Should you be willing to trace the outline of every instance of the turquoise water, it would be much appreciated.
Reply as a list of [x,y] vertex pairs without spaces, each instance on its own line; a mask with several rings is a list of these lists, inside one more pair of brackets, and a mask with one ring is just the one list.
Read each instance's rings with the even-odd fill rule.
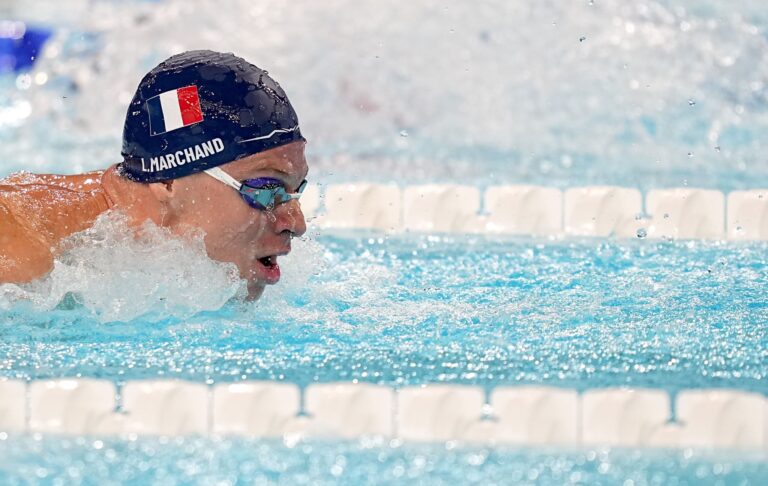
[[[54,0],[37,9],[21,9],[17,17],[55,26],[57,35],[33,72],[0,80],[0,176],[19,169],[65,173],[101,168],[118,160],[124,110],[141,74],[173,52],[202,46],[236,52],[269,69],[290,93],[309,141],[310,178],[321,184],[362,179],[410,184],[443,181],[472,185],[533,183],[564,188],[587,184],[616,184],[643,189],[678,186],[736,189],[768,187],[765,136],[768,120],[768,20],[762,0],[736,2],[587,0],[582,2],[490,0],[482,6],[393,0],[385,10],[379,2],[352,0],[274,4],[234,0],[229,11],[214,3],[188,8],[186,0],[122,2],[95,0],[81,10]],[[239,284],[226,269],[205,259],[201,250],[154,233],[140,242],[106,222],[96,231],[76,238],[50,278],[29,287],[0,286],[0,376],[26,380],[66,377],[104,378],[119,383],[133,379],[172,377],[212,384],[254,379],[280,380],[298,384],[356,380],[398,387],[426,383],[472,384],[486,388],[536,383],[582,390],[623,385],[667,390],[725,388],[768,394],[768,245],[727,243],[416,236],[385,237],[364,233],[312,234],[283,262],[284,280],[255,305],[238,302]],[[0,434],[0,484],[142,484],[359,483],[610,484],[760,484],[768,482],[766,454],[677,451],[513,449],[312,441],[295,444],[251,440],[58,438]]]
[[[95,377],[121,382],[140,378],[175,377],[211,384],[249,379],[282,380],[299,384],[353,379],[396,386],[442,382],[493,386],[537,383],[582,389],[621,385],[652,387],[673,391],[685,388],[728,388],[768,393],[766,262],[766,244],[589,240],[551,241],[473,237],[398,236],[386,239],[376,235],[352,234],[345,236],[319,236],[298,246],[284,266],[286,282],[268,292],[254,307],[234,300],[221,309],[181,317],[145,303],[146,312],[125,322],[105,322],[97,293],[70,294],[50,311],[27,303],[6,302],[0,314],[0,375],[14,378]],[[718,453],[701,451],[480,448],[457,444],[422,446],[369,442],[302,442],[298,444],[234,439],[121,440],[92,437],[62,438],[0,435],[0,478],[4,484],[145,484],[150,480],[171,484],[249,484],[253,481],[284,484],[461,483],[509,484],[761,484],[768,476],[765,453]],[[100,291],[110,296],[110,282],[102,280]]]
[[554,485],[571,484],[640,486],[645,485],[764,484],[768,476],[768,469],[763,458],[754,454],[710,453],[690,451],[584,450],[564,451],[434,445],[403,445],[396,442],[382,444],[373,442],[337,443],[311,441],[288,445],[271,441],[189,438],[185,439],[121,441],[86,438],[71,439],[49,438],[10,438],[3,441],[0,435],[0,482],[12,486],[35,482],[43,484],[162,484],[166,485],[191,484],[245,485],[256,484],[327,485],[336,484],[423,484]]
[[[28,379],[74,376],[105,378],[116,381],[171,376],[206,383],[254,379],[284,380],[300,384],[353,379],[396,386],[440,382],[475,384],[487,387],[534,382],[580,389],[625,385],[667,389],[725,387],[768,393],[768,296],[768,255],[766,244],[584,240],[546,242],[533,239],[409,236],[387,238],[350,235],[346,237],[321,237],[305,244],[285,265],[286,282],[268,290],[265,299],[253,307],[233,301],[222,309],[181,317],[153,310],[128,322],[105,323],[73,294],[52,310],[35,309],[27,303],[8,304],[0,314],[0,376]],[[310,271],[303,281],[293,277],[297,271]],[[100,286],[109,298],[108,280]]]

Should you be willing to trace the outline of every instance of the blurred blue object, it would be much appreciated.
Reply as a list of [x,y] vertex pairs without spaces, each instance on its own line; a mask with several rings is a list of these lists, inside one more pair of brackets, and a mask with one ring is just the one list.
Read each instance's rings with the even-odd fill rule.
[[49,29],[29,26],[24,21],[0,20],[0,73],[24,71],[32,67],[45,42],[49,39],[52,33]]

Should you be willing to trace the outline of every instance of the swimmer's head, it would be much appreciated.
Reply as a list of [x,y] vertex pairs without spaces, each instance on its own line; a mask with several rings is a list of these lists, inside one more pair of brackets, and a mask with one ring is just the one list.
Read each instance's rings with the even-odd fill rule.
[[125,184],[142,193],[133,206],[142,219],[143,215],[178,234],[183,234],[192,229],[204,232],[207,255],[216,260],[234,264],[248,284],[249,295],[256,299],[267,285],[276,283],[280,276],[277,258],[291,251],[291,239],[306,232],[306,225],[297,197],[304,185],[308,170],[304,152],[305,141],[299,130],[297,116],[283,90],[266,72],[236,56],[208,51],[193,51],[174,56],[163,62],[144,77],[128,110],[123,137],[123,161],[117,172],[133,182]]
[[297,116],[284,91],[265,71],[232,54],[202,50],[182,53],[165,60],[143,78],[129,107],[124,125],[121,172],[130,179],[139,182],[158,182],[183,177],[286,144],[304,140],[300,132]]

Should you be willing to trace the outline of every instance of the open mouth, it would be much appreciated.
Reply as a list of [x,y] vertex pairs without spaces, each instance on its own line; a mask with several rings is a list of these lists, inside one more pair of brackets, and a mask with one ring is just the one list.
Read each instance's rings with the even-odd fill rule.
[[258,260],[263,266],[268,268],[273,267],[277,265],[277,257],[275,256],[266,256],[258,259]]
[[277,262],[277,255],[271,255],[258,258],[257,260],[258,264],[256,270],[260,277],[268,284],[273,284],[278,282],[281,275],[280,268]]

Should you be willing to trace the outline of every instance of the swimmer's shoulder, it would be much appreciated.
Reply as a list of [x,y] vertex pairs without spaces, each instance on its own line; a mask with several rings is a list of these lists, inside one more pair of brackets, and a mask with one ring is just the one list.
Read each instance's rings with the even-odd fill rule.
[[0,190],[4,189],[36,186],[40,186],[57,189],[79,192],[91,192],[99,189],[104,171],[100,170],[82,174],[68,175],[46,174],[34,174],[29,172],[23,171],[12,174],[4,178],[0,178]]
[[108,208],[101,184],[102,171],[76,175],[33,174],[26,172],[13,174],[0,180],[0,282],[27,282],[44,275],[52,269],[54,255],[60,241],[71,234],[88,228],[96,217]]
[[[87,173],[74,175],[34,174],[22,171],[0,179],[0,201],[24,220],[33,219],[37,216],[46,219],[54,219],[58,216],[65,215],[72,217],[90,215],[94,218],[109,207],[101,182],[104,171],[95,171]],[[77,214],[66,214],[73,212]],[[50,202],[55,201],[55,205]]]
[[19,283],[28,282],[49,272],[53,267],[53,255],[47,243],[37,235],[26,225],[19,221],[10,208],[0,199],[0,283]]
[[74,233],[87,229],[98,216],[110,208],[101,185],[102,171],[70,176],[21,173],[12,175],[0,181],[0,202],[15,219],[17,225],[21,226],[51,247],[55,247],[60,240]]

